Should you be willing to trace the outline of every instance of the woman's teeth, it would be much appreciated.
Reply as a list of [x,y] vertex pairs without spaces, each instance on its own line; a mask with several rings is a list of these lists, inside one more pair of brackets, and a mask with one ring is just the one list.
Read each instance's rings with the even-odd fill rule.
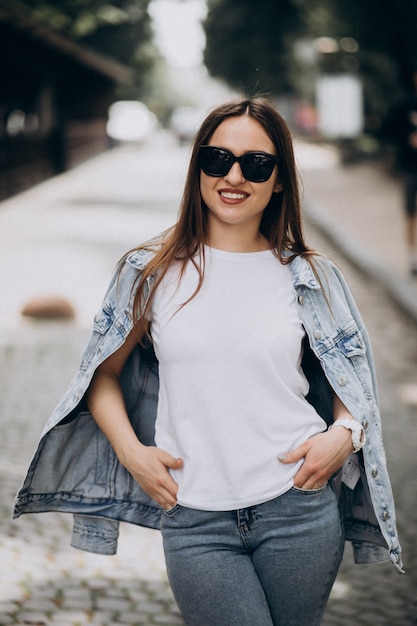
[[225,198],[233,200],[244,199],[247,197],[246,194],[240,193],[224,192],[220,192],[220,195]]

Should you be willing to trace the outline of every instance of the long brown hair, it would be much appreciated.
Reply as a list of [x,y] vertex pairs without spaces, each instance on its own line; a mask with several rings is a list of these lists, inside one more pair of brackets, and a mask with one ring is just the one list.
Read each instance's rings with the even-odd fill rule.
[[[198,163],[198,150],[201,145],[208,144],[214,132],[226,118],[248,115],[260,123],[273,143],[278,157],[278,181],[282,186],[282,191],[273,194],[263,214],[260,226],[260,233],[267,239],[274,254],[284,263],[291,261],[295,256],[310,252],[304,241],[303,235],[297,170],[295,163],[292,138],[287,125],[283,118],[268,101],[261,99],[244,99],[224,104],[213,110],[203,122],[195,138],[178,217],[176,224],[157,239],[140,246],[134,250],[153,249],[155,254],[138,278],[132,290],[133,301],[132,312],[134,322],[144,315],[147,319],[153,292],[174,260],[182,262],[182,272],[190,260],[201,275],[196,294],[200,288],[204,277],[204,253],[202,244],[207,243],[207,210],[202,200],[200,190],[200,171]],[[148,280],[151,276],[155,277],[150,298],[145,302],[145,291]],[[200,256],[200,264],[195,259],[197,252]]]

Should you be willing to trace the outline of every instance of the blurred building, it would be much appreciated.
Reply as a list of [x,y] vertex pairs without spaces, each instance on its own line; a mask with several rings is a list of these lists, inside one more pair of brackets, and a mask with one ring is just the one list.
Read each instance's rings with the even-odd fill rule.
[[129,69],[111,59],[83,47],[41,24],[27,11],[13,0],[0,0],[0,199],[7,197],[68,168],[107,148],[106,122],[109,104],[113,101],[115,84],[128,79]]

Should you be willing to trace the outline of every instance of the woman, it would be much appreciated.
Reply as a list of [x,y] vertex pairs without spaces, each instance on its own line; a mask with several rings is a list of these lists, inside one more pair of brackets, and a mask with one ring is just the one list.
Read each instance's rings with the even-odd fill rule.
[[[298,189],[291,137],[285,122],[270,104],[261,100],[243,100],[218,107],[204,121],[195,141],[178,222],[168,233],[126,255],[112,281],[76,379],[51,418],[16,504],[15,516],[31,511],[64,510],[76,513],[74,546],[104,552],[114,552],[117,519],[161,528],[170,584],[187,625],[319,625],[342,557],[345,538],[353,542],[357,562],[377,562],[389,558],[402,572],[394,509],[381,438],[373,362],[366,331],[342,276],[331,262],[309,250],[303,240]],[[55,470],[53,478],[48,471],[52,460]]]

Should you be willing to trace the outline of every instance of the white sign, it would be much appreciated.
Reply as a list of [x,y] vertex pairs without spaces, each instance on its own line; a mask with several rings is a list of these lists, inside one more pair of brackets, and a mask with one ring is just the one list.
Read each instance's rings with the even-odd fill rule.
[[318,117],[318,129],[323,136],[331,139],[346,138],[354,138],[361,134],[363,127],[363,94],[361,82],[357,76],[350,74],[336,74],[320,77],[317,83],[316,94]]

